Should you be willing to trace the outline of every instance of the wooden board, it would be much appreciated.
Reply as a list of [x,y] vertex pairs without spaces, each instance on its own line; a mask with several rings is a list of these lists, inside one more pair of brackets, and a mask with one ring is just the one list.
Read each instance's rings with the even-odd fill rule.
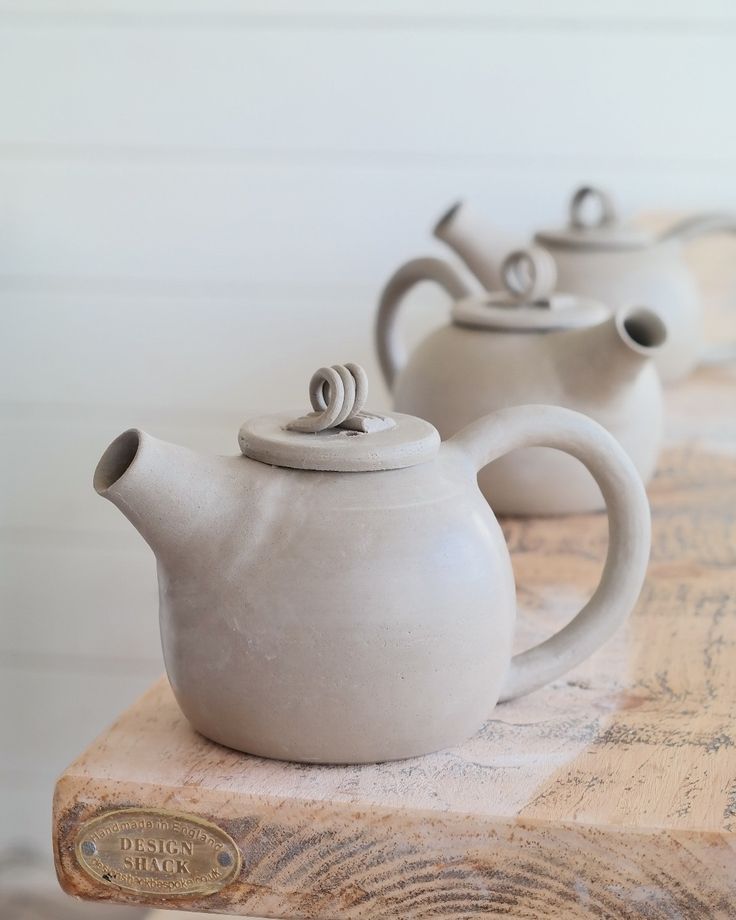
[[[461,747],[411,761],[360,767],[311,767],[260,760],[232,752],[196,736],[181,715],[163,678],[65,772],[57,786],[54,811],[55,856],[62,885],[81,897],[123,902],[143,899],[95,882],[78,867],[72,846],[80,823],[109,809],[134,806],[170,809],[212,820],[233,835],[243,855],[243,869],[235,883],[213,895],[166,902],[172,908],[288,918],[398,918],[504,916],[523,918],[724,918],[736,916],[736,458],[736,374],[716,366],[669,393],[670,441],[650,490],[654,528],[651,566],[645,589],[630,621],[597,655],[555,684],[495,710],[482,730]],[[598,515],[565,519],[504,522],[519,587],[519,646],[560,625],[582,604],[598,577],[606,539],[606,521]]]

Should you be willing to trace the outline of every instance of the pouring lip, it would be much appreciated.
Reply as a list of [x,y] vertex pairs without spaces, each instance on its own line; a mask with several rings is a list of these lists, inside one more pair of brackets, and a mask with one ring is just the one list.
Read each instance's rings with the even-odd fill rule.
[[623,342],[635,353],[648,357],[660,349],[666,342],[668,338],[667,326],[657,311],[647,306],[639,305],[630,305],[619,308],[614,315],[614,321],[619,335]]
[[442,235],[447,228],[453,221],[465,203],[463,199],[458,199],[446,209],[436,222],[433,229],[433,235],[442,240]]
[[143,438],[143,432],[136,428],[130,428],[118,435],[108,446],[103,453],[98,462],[93,475],[93,487],[99,495],[104,496],[109,493],[110,489],[124,477],[138,456]]

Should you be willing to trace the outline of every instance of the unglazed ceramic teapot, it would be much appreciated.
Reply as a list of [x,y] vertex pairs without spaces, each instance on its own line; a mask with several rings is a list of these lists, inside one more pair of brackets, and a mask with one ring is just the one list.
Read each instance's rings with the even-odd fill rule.
[[[577,295],[596,298],[613,308],[632,303],[646,303],[658,312],[668,327],[668,341],[654,359],[664,382],[675,381],[687,375],[697,363],[702,351],[702,309],[695,279],[684,259],[683,245],[705,234],[735,232],[736,213],[698,214],[678,223],[656,236],[619,222],[611,197],[598,187],[585,186],[578,189],[571,198],[568,225],[560,229],[540,231],[534,235],[534,242],[546,248],[555,258],[560,289]],[[511,248],[509,239],[488,225],[464,202],[452,207],[435,226],[434,234],[452,248],[486,290],[491,291],[499,286],[499,269],[503,256]],[[456,298],[470,291],[454,268],[441,260],[429,259],[410,262],[399,276],[407,288],[421,280],[432,280],[441,284]]]
[[[408,271],[401,268],[384,290],[377,317],[376,338],[380,363],[398,410],[425,418],[437,427],[442,437],[449,437],[471,421],[497,409],[529,403],[549,403],[580,411],[599,421],[626,450],[646,483],[655,469],[661,440],[662,414],[661,386],[651,358],[666,341],[667,328],[655,311],[642,307],[620,308],[613,316],[599,301],[554,292],[556,263],[545,250],[536,247],[508,255],[501,272],[506,289],[500,293],[460,297],[452,308],[451,323],[435,331],[422,342],[407,361],[396,323]],[[591,476],[576,461],[556,451],[535,447],[497,460],[479,474],[480,485],[495,512],[517,514],[556,514],[600,510],[604,500]],[[460,288],[447,284],[448,290],[457,294]]]
[[[461,742],[480,727],[498,701],[529,692],[562,674],[594,651],[630,613],[643,583],[650,543],[649,513],[642,482],[625,452],[600,426],[579,414],[553,407],[526,406],[485,417],[443,444],[430,423],[402,414],[379,416],[362,410],[367,381],[359,366],[347,365],[318,371],[309,387],[315,412],[299,417],[289,412],[252,419],[240,428],[240,456],[203,456],[132,429],[123,433],[105,450],[94,475],[95,490],[118,506],[154,550],[158,565],[162,643],[168,676],[181,709],[196,729],[217,742],[255,755],[308,762],[369,762],[413,756]],[[610,542],[603,575],[591,600],[565,629],[528,651],[512,656],[515,605],[513,572],[501,529],[477,487],[476,472],[509,450],[541,444],[568,452],[587,464],[607,498]]]

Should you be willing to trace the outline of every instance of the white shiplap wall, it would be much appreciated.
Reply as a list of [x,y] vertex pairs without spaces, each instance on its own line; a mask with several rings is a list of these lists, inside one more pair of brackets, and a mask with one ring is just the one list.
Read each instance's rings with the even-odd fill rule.
[[[515,234],[562,219],[566,193],[581,179],[613,186],[624,207],[736,207],[736,133],[732,113],[736,76],[736,6],[729,0],[584,2],[580,0],[342,0],[179,0],[0,0],[0,479],[2,486],[0,680],[0,846],[28,841],[46,853],[53,776],[160,670],[153,557],[116,510],[93,495],[89,481],[97,456],[111,437],[130,424],[202,449],[232,451],[239,422],[251,412],[304,404],[307,377],[319,363],[359,359],[372,370],[376,406],[385,402],[370,344],[373,305],[381,281],[401,259],[432,248],[426,228],[448,202],[465,195]],[[414,332],[443,315],[444,303],[431,291],[413,302]]]

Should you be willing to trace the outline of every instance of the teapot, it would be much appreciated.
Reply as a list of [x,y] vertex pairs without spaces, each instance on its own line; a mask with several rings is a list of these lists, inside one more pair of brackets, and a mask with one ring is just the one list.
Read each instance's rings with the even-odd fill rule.
[[[162,645],[167,672],[178,704],[194,728],[213,741],[254,755],[302,762],[355,763],[405,758],[460,743],[479,729],[497,702],[525,694],[560,676],[592,653],[620,625],[634,606],[644,579],[650,544],[649,510],[641,479],[620,445],[594,421],[559,407],[531,406],[512,408],[481,419],[443,443],[430,422],[398,413],[382,415],[364,411],[368,380],[358,364],[319,369],[309,385],[313,412],[269,414],[246,421],[239,432],[240,455],[208,457],[133,429],[119,435],[103,453],[93,477],[96,491],[116,505],[144,537],[157,557]],[[611,531],[602,579],[590,600],[568,626],[530,650],[512,656],[515,609],[514,577],[502,530],[477,487],[476,472],[511,449],[541,444],[568,452],[587,465],[606,497]]]
[[[582,186],[575,191],[570,201],[568,225],[564,228],[538,231],[532,242],[547,249],[554,257],[561,289],[585,297],[595,297],[614,308],[631,303],[647,303],[660,314],[668,329],[668,341],[654,358],[663,382],[675,382],[690,373],[703,352],[702,308],[695,279],[684,258],[683,245],[703,235],[736,231],[736,213],[709,213],[692,216],[677,223],[657,236],[620,222],[611,195],[596,186]],[[492,291],[499,286],[499,268],[504,253],[511,248],[509,241],[482,220],[471,207],[461,202],[452,207],[435,226],[434,235],[451,247],[485,290]],[[467,284],[452,266],[438,258],[410,262],[403,278],[413,277],[411,286],[421,280],[432,280],[446,288],[454,299],[469,291]]]
[[[414,351],[408,360],[397,329],[398,312],[413,269],[405,265],[388,283],[381,298],[376,325],[376,342],[380,365],[398,411],[414,414],[433,423],[443,438],[450,437],[467,424],[491,411],[527,403],[552,403],[587,414],[603,425],[626,450],[646,483],[654,472],[661,442],[663,413],[661,387],[652,359],[667,341],[668,329],[655,311],[641,306],[622,307],[613,314],[597,300],[555,292],[556,263],[545,249],[535,247],[510,253],[500,269],[505,290],[492,294],[463,296],[464,290],[446,275],[447,290],[456,296],[450,323],[432,332]],[[603,508],[603,498],[592,477],[573,459],[558,452],[536,447],[497,460],[479,474],[480,487],[497,514],[559,514],[595,511]]]

